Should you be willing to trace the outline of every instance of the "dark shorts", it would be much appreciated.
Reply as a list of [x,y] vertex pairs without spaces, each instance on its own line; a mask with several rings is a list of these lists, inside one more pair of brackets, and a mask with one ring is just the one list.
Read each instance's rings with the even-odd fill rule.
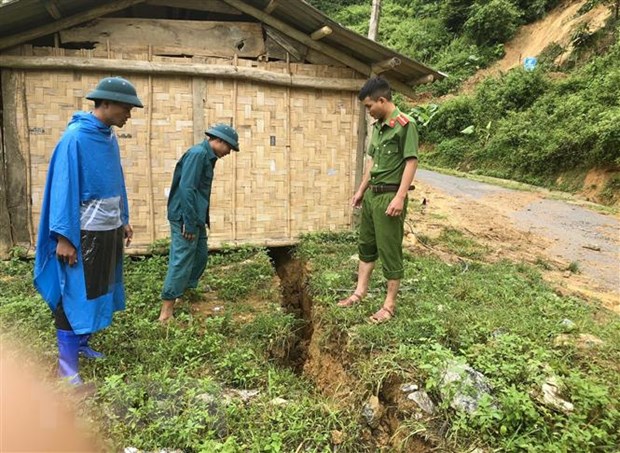
[[[108,293],[115,284],[122,279],[122,268],[124,233],[124,227],[122,226],[115,230],[103,231],[81,231],[81,249],[87,299],[92,300]],[[54,315],[56,328],[64,330],[72,330],[64,311],[61,300],[56,309]]]

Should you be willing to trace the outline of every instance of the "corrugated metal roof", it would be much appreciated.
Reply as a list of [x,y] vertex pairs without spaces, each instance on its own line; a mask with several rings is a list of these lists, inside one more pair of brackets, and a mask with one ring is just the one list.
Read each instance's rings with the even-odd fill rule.
[[[400,61],[399,65],[385,72],[388,77],[405,83],[410,86],[417,80],[429,76],[440,79],[446,76],[410,58],[343,27],[303,0],[279,0],[270,15],[307,35],[309,35],[324,26],[330,26],[332,33],[322,38],[320,42],[346,54],[364,64],[372,66],[395,57]],[[40,26],[51,24],[57,20],[55,8],[63,18],[79,13],[84,12],[108,2],[93,0],[56,0],[52,2],[44,2],[40,0],[15,0],[0,4],[0,37],[6,37],[18,34]],[[246,4],[263,11],[269,4],[271,0],[242,0]],[[170,0],[170,7],[176,7],[174,0]]]
[[[48,24],[57,20],[45,6],[43,1],[39,0],[14,0],[0,5],[0,37],[8,36],[20,33],[42,25]],[[103,2],[95,0],[58,0],[54,2],[48,2],[52,10],[52,3],[61,15],[65,17],[85,11],[102,4]]]

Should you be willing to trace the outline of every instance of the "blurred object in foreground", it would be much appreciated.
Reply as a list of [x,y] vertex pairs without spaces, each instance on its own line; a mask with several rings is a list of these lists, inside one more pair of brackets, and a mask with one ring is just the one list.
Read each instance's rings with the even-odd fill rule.
[[84,428],[70,409],[71,398],[60,393],[49,383],[45,381],[45,372],[38,373],[36,368],[24,365],[27,361],[15,349],[7,347],[5,338],[0,338],[2,349],[0,357],[0,433],[0,452],[43,452],[54,451],[97,452],[96,443],[89,439]]

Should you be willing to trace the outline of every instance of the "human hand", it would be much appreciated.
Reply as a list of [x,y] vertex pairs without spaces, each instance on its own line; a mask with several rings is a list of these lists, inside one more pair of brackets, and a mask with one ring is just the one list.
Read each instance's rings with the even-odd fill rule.
[[125,246],[128,247],[131,243],[133,236],[133,230],[130,224],[126,224],[128,225],[124,225],[124,236],[126,240],[125,242]]
[[385,213],[389,216],[395,216],[393,217],[399,216],[403,212],[404,204],[405,199],[397,195],[392,200],[388,206]]
[[58,243],[56,249],[56,255],[58,260],[63,263],[67,263],[72,267],[77,261],[77,253],[76,249],[69,240],[62,236],[58,236]]
[[351,206],[357,209],[360,209],[362,204],[363,196],[363,191],[361,194],[358,190],[354,195],[351,200]]
[[193,241],[194,240],[196,235],[185,231],[185,225],[183,225],[182,228],[182,234],[185,239],[189,241]]

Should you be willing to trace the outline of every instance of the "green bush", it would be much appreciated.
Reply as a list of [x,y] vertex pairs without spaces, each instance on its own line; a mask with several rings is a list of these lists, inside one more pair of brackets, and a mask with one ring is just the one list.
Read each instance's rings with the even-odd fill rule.
[[457,137],[452,139],[444,140],[439,143],[432,154],[425,156],[425,160],[428,160],[430,164],[451,168],[458,168],[460,165],[465,160],[475,143],[471,140],[464,138]]
[[464,32],[479,44],[492,44],[506,41],[512,37],[521,23],[521,12],[508,0],[491,0],[487,2],[477,2],[472,6],[467,20],[464,25]]
[[507,112],[527,110],[549,87],[549,81],[543,73],[538,71],[528,72],[522,69],[514,69],[503,77],[487,79],[480,84],[476,91],[476,100],[478,108],[478,117],[480,124],[506,116]]
[[429,124],[427,130],[426,135],[422,138],[432,143],[439,143],[443,140],[458,137],[461,131],[474,123],[476,116],[474,99],[467,96],[462,96],[445,102]]

